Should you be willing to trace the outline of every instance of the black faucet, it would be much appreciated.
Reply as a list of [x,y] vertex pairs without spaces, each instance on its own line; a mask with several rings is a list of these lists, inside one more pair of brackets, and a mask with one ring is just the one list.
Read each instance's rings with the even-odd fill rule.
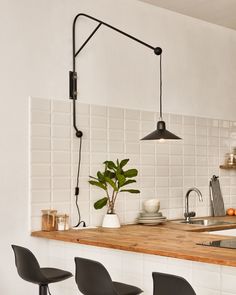
[[200,190],[194,187],[192,188],[190,188],[187,192],[185,196],[185,214],[184,212],[185,221],[186,223],[190,223],[191,217],[195,217],[196,213],[193,211],[189,212],[189,196],[192,191],[196,192],[197,193],[199,197],[199,201],[201,201],[202,203],[203,199],[202,195],[200,191]]

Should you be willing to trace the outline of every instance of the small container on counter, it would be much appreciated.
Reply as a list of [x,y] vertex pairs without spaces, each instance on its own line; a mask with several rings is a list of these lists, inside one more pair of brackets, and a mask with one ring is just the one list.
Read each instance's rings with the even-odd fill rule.
[[56,218],[57,210],[47,209],[43,210],[41,210],[42,214],[42,231],[55,231],[57,229],[56,222]]
[[57,230],[60,231],[69,230],[69,216],[66,214],[58,214],[56,217],[57,223],[56,221],[57,225]]
[[227,153],[225,156],[225,164],[231,166],[229,165],[234,165],[236,162],[236,155],[233,153]]

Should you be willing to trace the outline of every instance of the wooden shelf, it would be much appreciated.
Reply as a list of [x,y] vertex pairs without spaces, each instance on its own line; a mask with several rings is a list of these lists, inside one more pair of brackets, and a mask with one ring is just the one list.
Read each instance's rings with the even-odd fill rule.
[[220,168],[223,169],[236,169],[236,165],[220,165]]

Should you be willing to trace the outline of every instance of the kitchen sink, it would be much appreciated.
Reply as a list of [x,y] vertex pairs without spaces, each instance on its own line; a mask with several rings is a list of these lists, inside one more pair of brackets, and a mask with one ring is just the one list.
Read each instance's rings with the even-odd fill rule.
[[210,219],[193,219],[191,220],[189,221],[191,222],[187,222],[184,220],[175,221],[175,222],[189,224],[193,225],[210,226],[224,225],[228,224],[232,224],[231,222],[227,222],[218,220]]

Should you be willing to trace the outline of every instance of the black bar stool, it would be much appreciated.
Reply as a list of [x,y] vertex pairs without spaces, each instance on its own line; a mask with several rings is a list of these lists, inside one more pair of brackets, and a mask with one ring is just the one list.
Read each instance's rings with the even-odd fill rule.
[[196,295],[196,294],[191,285],[189,284],[187,280],[181,277],[174,275],[156,272],[152,273],[154,287],[153,290],[153,295]]
[[118,282],[113,282],[108,272],[104,266],[100,263],[96,261],[78,257],[75,257],[76,272],[75,277],[76,282],[79,289],[82,294],[87,295],[137,295],[142,293],[143,291],[137,287]]
[[31,251],[26,248],[16,245],[12,245],[13,250],[15,255],[15,264],[17,268],[18,273],[21,278],[32,283],[39,285],[39,295],[47,295],[48,288],[48,284],[58,282],[66,279],[71,277],[72,275],[70,272],[55,268],[41,268],[36,258]]

